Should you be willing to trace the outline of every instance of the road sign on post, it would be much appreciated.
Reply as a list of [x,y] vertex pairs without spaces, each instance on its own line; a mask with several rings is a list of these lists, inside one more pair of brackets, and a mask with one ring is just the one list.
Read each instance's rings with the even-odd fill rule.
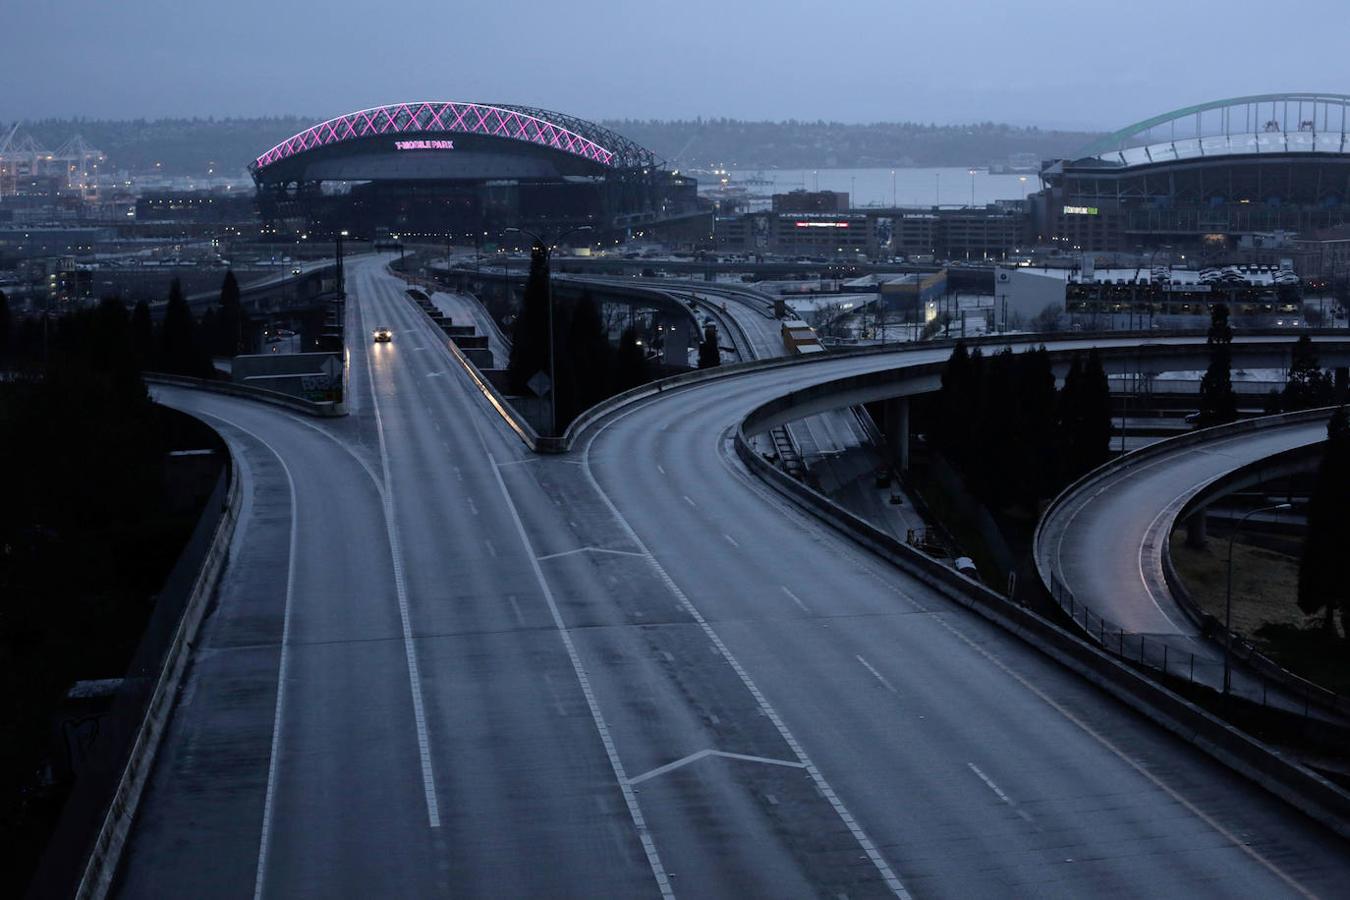
[[547,395],[551,387],[551,381],[548,375],[542,371],[538,371],[528,380],[526,384],[536,395],[541,398]]

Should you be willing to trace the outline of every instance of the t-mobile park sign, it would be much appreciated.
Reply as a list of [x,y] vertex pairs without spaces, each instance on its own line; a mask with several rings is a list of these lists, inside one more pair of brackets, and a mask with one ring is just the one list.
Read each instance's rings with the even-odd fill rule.
[[429,150],[454,150],[454,144],[452,140],[402,140],[394,142],[396,149],[400,151]]

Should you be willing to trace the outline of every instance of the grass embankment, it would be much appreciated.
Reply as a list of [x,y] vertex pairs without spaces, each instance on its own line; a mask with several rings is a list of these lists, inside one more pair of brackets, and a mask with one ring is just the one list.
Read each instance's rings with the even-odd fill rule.
[[[1321,615],[1306,616],[1296,604],[1299,561],[1296,557],[1237,540],[1233,547],[1232,629],[1250,640],[1260,651],[1286,669],[1342,695],[1350,696],[1350,650],[1345,639],[1326,634]],[[1211,538],[1203,550],[1186,546],[1184,529],[1172,534],[1171,551],[1175,568],[1195,604],[1222,623],[1224,619],[1227,578],[1227,539]]]

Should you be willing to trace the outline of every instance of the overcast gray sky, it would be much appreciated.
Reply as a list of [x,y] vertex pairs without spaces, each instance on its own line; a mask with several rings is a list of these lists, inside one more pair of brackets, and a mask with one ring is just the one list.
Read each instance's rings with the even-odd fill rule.
[[570,2],[386,0],[0,0],[0,120],[69,115],[106,118],[297,113],[318,118],[393,101],[458,99],[532,104],[591,118],[724,116],[755,119],[916,120],[950,123],[984,120],[1107,129],[1190,103],[1251,93],[1302,90],[1350,93],[1350,55],[1345,47],[1349,0],[1002,0],[835,0],[734,0],[674,3]]

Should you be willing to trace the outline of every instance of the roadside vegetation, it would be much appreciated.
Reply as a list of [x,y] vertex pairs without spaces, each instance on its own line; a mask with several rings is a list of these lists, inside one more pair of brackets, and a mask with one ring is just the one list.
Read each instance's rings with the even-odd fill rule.
[[167,456],[172,449],[220,449],[215,434],[195,421],[152,402],[140,372],[148,367],[195,375],[209,375],[209,361],[181,292],[175,287],[162,324],[155,326],[144,302],[131,311],[116,297],[51,320],[12,317],[0,293],[0,470],[6,482],[0,507],[0,712],[6,737],[0,744],[0,841],[6,848],[0,894],[20,895],[56,821],[87,746],[70,741],[67,692],[76,681],[120,678],[126,671],[155,603],[155,596],[195,524],[204,498]]
[[[558,422],[555,430],[559,433],[582,411],[611,396],[650,381],[654,374],[634,328],[622,330],[617,347],[612,346],[598,306],[590,294],[586,292],[571,302],[554,297],[553,323]],[[515,395],[530,396],[536,393],[529,383],[539,373],[549,373],[549,326],[547,262],[542,247],[535,245],[521,308],[513,323],[511,352],[507,367],[510,390]]]

